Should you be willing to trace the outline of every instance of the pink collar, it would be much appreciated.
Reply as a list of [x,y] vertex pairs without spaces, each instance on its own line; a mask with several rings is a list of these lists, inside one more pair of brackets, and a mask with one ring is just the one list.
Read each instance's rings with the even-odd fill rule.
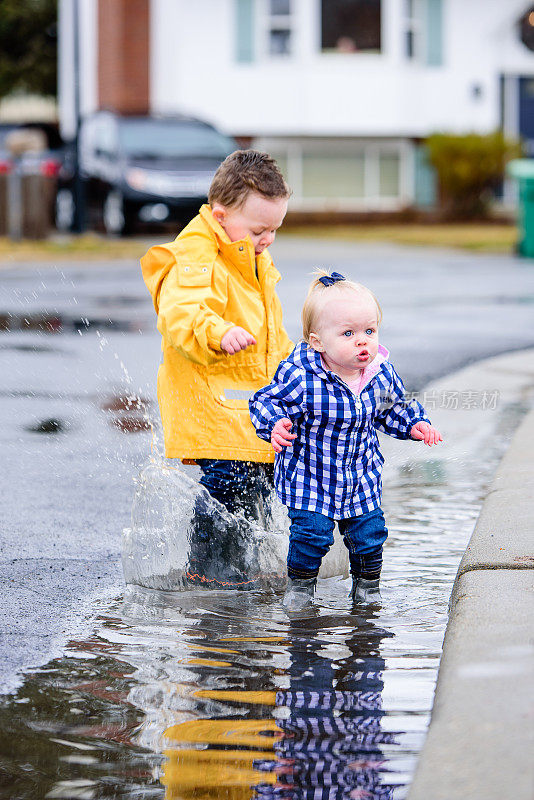
[[389,356],[389,351],[383,345],[379,345],[377,354],[371,363],[364,368],[360,374],[360,378],[353,382],[347,384],[354,393],[359,395],[365,387],[379,371],[383,362],[387,360]]

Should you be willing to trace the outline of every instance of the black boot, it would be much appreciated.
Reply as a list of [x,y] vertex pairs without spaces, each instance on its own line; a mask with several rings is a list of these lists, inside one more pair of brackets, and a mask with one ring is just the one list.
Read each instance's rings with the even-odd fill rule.
[[380,602],[382,600],[379,588],[380,579],[367,580],[361,577],[353,576],[353,582],[349,597],[353,602],[372,603]]
[[208,496],[202,496],[197,499],[194,517],[191,524],[189,561],[186,574],[188,583],[214,589],[251,588],[247,566],[247,525],[245,521],[236,518]]
[[289,577],[286,590],[282,604],[287,611],[299,611],[308,605],[312,602],[316,585],[316,577],[306,578],[293,578]]

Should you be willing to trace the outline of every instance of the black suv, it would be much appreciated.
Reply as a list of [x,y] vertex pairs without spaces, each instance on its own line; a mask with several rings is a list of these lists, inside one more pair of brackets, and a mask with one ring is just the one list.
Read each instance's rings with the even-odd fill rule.
[[[129,232],[139,223],[153,223],[182,222],[195,214],[206,198],[214,172],[224,158],[238,147],[235,141],[204,122],[188,117],[122,116],[102,110],[84,119],[80,131],[80,175],[85,188],[86,220],[90,227],[103,227],[107,233],[118,235]],[[65,232],[72,228],[74,220],[74,179],[73,152],[64,161],[60,172],[56,202],[56,227]]]

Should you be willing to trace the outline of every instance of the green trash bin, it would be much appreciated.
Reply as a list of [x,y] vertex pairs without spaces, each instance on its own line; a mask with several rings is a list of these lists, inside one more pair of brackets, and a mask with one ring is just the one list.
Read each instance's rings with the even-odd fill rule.
[[507,173],[512,177],[518,180],[519,186],[519,216],[518,220],[519,230],[518,253],[524,257],[534,258],[534,158],[530,159],[517,159],[510,162],[507,166]]

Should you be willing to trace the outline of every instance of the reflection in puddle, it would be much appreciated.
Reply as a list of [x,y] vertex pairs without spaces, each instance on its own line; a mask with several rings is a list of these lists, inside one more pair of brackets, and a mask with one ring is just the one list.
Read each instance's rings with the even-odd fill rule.
[[[27,679],[19,698],[40,696],[40,702],[18,706],[19,727],[27,729],[49,754],[38,784],[56,792],[69,781],[93,781],[94,797],[114,797],[119,790],[135,797],[182,798],[388,798],[401,797],[406,783],[405,759],[410,763],[422,740],[433,686],[426,673],[435,668],[436,654],[423,653],[416,634],[410,642],[415,609],[390,608],[388,612],[350,611],[346,599],[347,581],[322,580],[316,608],[289,620],[276,598],[269,600],[260,593],[190,593],[186,596],[138,589],[106,608],[90,639],[72,643],[68,656]],[[408,616],[399,641],[391,628],[398,614]],[[402,698],[410,678],[412,702],[406,708]],[[0,719],[5,737],[15,721]]]
[[[381,638],[394,636],[362,618],[340,618],[340,622],[350,625],[351,634],[345,639],[339,659],[333,659],[331,653],[322,653],[307,635],[307,627],[289,623],[289,666],[278,674],[286,676],[288,688],[271,691],[201,690],[194,693],[195,697],[217,700],[224,711],[251,715],[246,719],[206,719],[182,722],[165,730],[164,737],[178,749],[167,749],[162,781],[168,790],[166,797],[251,797],[251,786],[258,797],[317,797],[318,786],[328,791],[327,797],[356,797],[391,798],[393,787],[383,780],[384,744],[395,745],[395,734],[381,729],[384,661],[379,650]],[[181,749],[191,743],[207,749]],[[268,715],[263,719],[256,719],[259,709]],[[236,794],[236,787],[244,787]]]
[[102,410],[110,413],[109,419],[111,424],[123,432],[128,433],[134,433],[151,429],[151,423],[149,415],[150,401],[146,398],[133,394],[119,394],[108,397],[101,405]]
[[112,395],[102,402],[101,408],[106,411],[135,411],[146,412],[150,405],[150,401],[146,398],[133,394],[132,395],[124,394],[120,394],[118,395]]

